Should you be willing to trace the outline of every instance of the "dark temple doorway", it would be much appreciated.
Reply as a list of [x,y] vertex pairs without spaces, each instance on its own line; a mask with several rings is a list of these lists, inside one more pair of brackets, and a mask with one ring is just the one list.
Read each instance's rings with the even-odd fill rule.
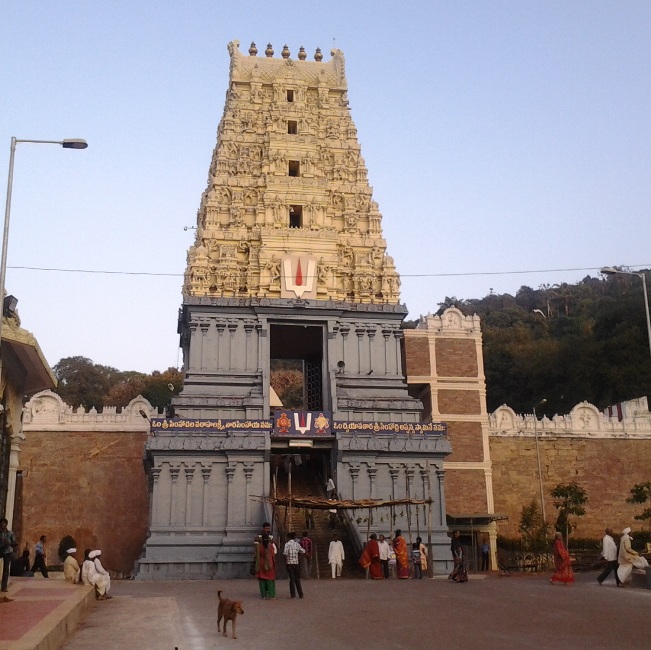
[[322,326],[274,324],[270,325],[270,383],[285,409],[315,411],[327,408],[324,393],[323,368],[323,344],[324,331]]

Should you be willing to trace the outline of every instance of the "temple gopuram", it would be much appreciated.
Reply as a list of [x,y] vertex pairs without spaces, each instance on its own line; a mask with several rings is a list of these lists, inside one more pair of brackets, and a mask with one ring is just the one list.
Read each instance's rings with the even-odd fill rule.
[[[137,577],[144,579],[244,577],[249,574],[253,540],[265,520],[273,522],[274,534],[281,540],[293,523],[300,534],[303,516],[277,505],[303,496],[334,511],[353,548],[360,549],[370,533],[401,529],[409,544],[418,535],[429,545],[434,572],[449,571],[450,555],[446,519],[443,461],[451,451],[446,424],[436,420],[418,397],[410,394],[405,374],[401,324],[408,311],[400,302],[400,279],[382,232],[382,216],[372,190],[348,100],[344,54],[335,48],[327,62],[318,48],[311,62],[302,46],[294,59],[286,45],[277,57],[270,44],[261,56],[253,43],[246,55],[235,40],[229,44],[230,76],[223,115],[197,217],[196,238],[188,253],[178,328],[184,363],[184,385],[165,418],[153,418],[145,452],[151,499],[149,535]],[[333,478],[335,494],[325,494],[327,478]],[[353,507],[363,500],[366,510]]]

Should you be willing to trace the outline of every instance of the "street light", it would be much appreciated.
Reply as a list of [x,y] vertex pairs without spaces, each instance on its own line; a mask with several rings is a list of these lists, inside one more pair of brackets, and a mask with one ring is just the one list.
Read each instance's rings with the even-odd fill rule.
[[642,272],[626,271],[619,270],[611,267],[605,267],[601,269],[601,273],[607,275],[614,275],[618,274],[629,275],[633,275],[639,277],[642,281],[643,292],[645,307],[647,330],[649,342],[649,351],[651,356],[651,320],[649,308],[649,303],[646,285],[645,273]]
[[[57,144],[67,149],[84,149],[88,147],[87,141],[80,139],[66,139],[59,141],[18,139],[12,136],[11,141],[9,167],[4,225],[2,245],[2,253],[0,263],[0,296],[4,304],[7,255],[10,218],[14,162],[15,151],[17,143]],[[2,317],[0,314],[0,345],[2,338]],[[2,358],[0,354],[0,379],[2,375]]]
[[536,409],[543,405],[548,401],[544,397],[537,405],[533,407],[534,427],[534,434],[537,459],[541,504],[541,512],[543,521],[545,524],[545,537],[546,535],[546,519],[544,497],[543,480],[541,468],[541,463],[538,437],[537,430],[537,420]]

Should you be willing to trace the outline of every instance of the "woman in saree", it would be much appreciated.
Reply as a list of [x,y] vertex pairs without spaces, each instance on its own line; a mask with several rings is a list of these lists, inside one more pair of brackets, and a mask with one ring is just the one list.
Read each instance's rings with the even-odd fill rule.
[[276,547],[269,535],[263,534],[261,543],[257,544],[256,549],[256,576],[258,579],[261,598],[266,599],[275,599],[275,588],[276,570],[275,563]]
[[557,531],[554,538],[553,549],[554,563],[556,568],[556,572],[552,576],[550,580],[551,584],[561,583],[566,585],[574,582],[574,577],[571,565],[570,555],[563,542],[562,533]]
[[453,533],[451,541],[451,548],[454,564],[453,570],[448,579],[455,582],[464,582],[468,581],[467,569],[465,563],[464,553],[460,537],[460,531],[456,530]]
[[373,579],[384,579],[384,575],[382,565],[380,558],[380,551],[379,544],[377,540],[377,536],[374,532],[370,537],[359,560],[360,566],[365,569],[368,569],[370,577]]
[[392,543],[396,556],[396,561],[397,577],[400,579],[409,579],[409,560],[407,546],[405,539],[402,537],[400,528],[395,531],[395,536]]

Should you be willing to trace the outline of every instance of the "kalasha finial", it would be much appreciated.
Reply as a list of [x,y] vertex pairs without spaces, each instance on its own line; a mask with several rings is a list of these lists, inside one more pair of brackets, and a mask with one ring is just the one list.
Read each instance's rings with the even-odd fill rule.
[[298,55],[298,59],[302,61],[306,60],[307,55],[306,54],[305,48],[302,46],[300,46]]
[[274,53],[274,51],[271,43],[268,43],[267,48],[265,51],[265,55],[269,58],[273,57]]
[[315,61],[320,62],[323,60],[323,55],[320,48],[317,47],[314,57]]
[[258,52],[255,42],[251,42],[251,45],[248,51],[249,51],[250,56],[256,56]]
[[288,46],[285,44],[281,53],[282,58],[287,59],[290,57],[290,52]]

